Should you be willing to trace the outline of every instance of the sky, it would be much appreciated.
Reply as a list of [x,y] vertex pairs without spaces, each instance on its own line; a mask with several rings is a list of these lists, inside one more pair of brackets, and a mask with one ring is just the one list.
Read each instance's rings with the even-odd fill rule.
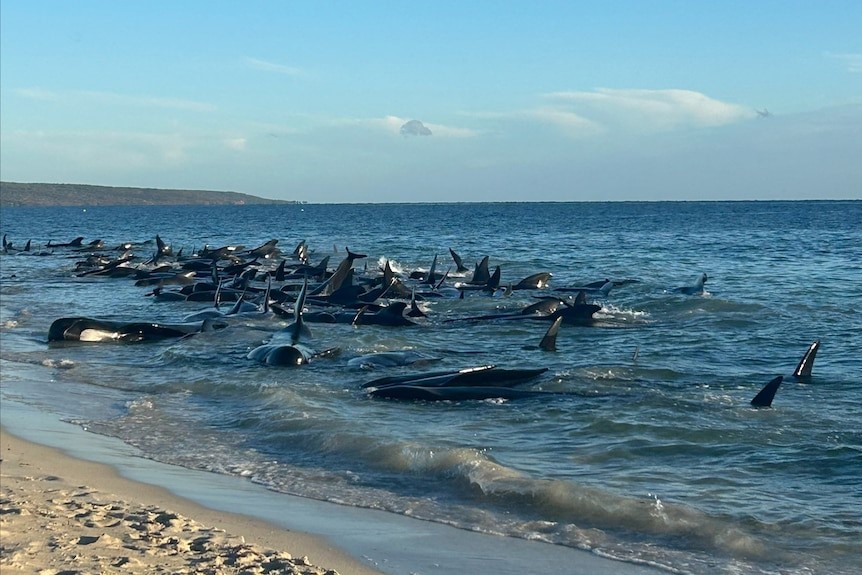
[[320,203],[384,202],[862,199],[862,3],[857,0],[589,1],[388,1],[4,0],[0,4],[0,180],[233,191],[270,198]]

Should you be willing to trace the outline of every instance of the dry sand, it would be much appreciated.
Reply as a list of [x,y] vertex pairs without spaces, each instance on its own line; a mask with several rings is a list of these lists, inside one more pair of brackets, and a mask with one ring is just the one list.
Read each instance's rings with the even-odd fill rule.
[[57,450],[25,441],[2,430],[0,439],[0,572],[47,575],[157,573],[220,574],[343,574],[371,575],[380,573],[310,535],[277,527],[245,516],[211,510],[175,496],[163,489],[123,478],[108,466],[72,458]]

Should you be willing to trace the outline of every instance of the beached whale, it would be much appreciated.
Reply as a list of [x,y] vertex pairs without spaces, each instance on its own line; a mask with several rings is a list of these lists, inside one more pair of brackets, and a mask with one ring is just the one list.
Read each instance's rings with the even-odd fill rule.
[[332,348],[322,351],[318,351],[302,343],[301,339],[312,339],[312,333],[303,320],[303,311],[308,290],[308,284],[306,279],[295,303],[293,323],[275,334],[269,342],[255,348],[247,354],[247,358],[270,366],[295,367],[307,364],[316,357],[332,356],[338,353],[338,348]]
[[68,317],[55,320],[49,328],[48,342],[67,341],[94,342],[107,342],[111,341],[132,343],[150,341],[155,341],[172,338],[179,338],[206,331],[211,331],[228,327],[227,323],[209,319],[198,322],[171,324],[141,321],[133,321],[129,322],[82,317]]

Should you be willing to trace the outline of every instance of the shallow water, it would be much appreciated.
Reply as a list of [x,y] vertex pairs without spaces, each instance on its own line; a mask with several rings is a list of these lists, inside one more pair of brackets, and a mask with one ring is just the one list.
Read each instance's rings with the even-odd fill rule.
[[[591,549],[603,555],[694,573],[854,573],[862,569],[862,390],[858,380],[862,334],[861,202],[720,202],[706,203],[315,205],[208,207],[18,208],[2,210],[2,229],[17,245],[100,238],[112,247],[128,240],[144,244],[134,252],[146,260],[157,232],[177,250],[238,243],[252,248],[273,237],[287,254],[304,238],[314,263],[331,253],[330,270],[344,257],[344,246],[368,255],[369,275],[387,258],[399,271],[427,270],[437,253],[439,272],[450,266],[449,246],[470,266],[487,254],[509,284],[540,270],[553,272],[551,288],[577,285],[603,278],[635,280],[596,300],[602,307],[594,326],[563,326],[554,353],[533,350],[548,324],[535,321],[448,322],[444,320],[523,308],[535,293],[520,290],[510,297],[439,298],[427,303],[428,318],[410,328],[313,324],[316,348],[341,347],[340,355],[296,369],[264,367],[246,359],[246,353],[288,323],[274,318],[233,321],[228,329],[183,340],[146,344],[46,344],[47,328],[55,318],[76,315],[175,322],[208,304],[155,301],[129,279],[78,278],[73,270],[81,255],[58,249],[46,256],[6,255],[0,257],[3,397],[27,402],[98,433],[119,437],[156,460],[245,477],[277,491],[384,510],[481,531]],[[550,368],[532,387],[563,394],[515,401],[404,402],[369,399],[359,385],[381,375],[489,364]],[[753,409],[748,402],[771,377],[791,373],[810,342],[823,341],[811,382],[784,381],[771,409]],[[424,367],[365,370],[348,366],[349,359],[371,352],[412,348],[440,360]],[[669,290],[691,282],[703,271],[709,275],[706,295],[685,296]]]

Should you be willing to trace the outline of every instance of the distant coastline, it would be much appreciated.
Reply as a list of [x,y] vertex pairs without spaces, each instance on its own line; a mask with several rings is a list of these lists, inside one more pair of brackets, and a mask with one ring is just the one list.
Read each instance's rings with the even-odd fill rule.
[[5,182],[0,182],[0,207],[43,206],[81,206],[138,205],[233,205],[264,204],[297,204],[305,202],[268,199],[238,192],[220,191],[118,187],[78,184],[34,183]]

